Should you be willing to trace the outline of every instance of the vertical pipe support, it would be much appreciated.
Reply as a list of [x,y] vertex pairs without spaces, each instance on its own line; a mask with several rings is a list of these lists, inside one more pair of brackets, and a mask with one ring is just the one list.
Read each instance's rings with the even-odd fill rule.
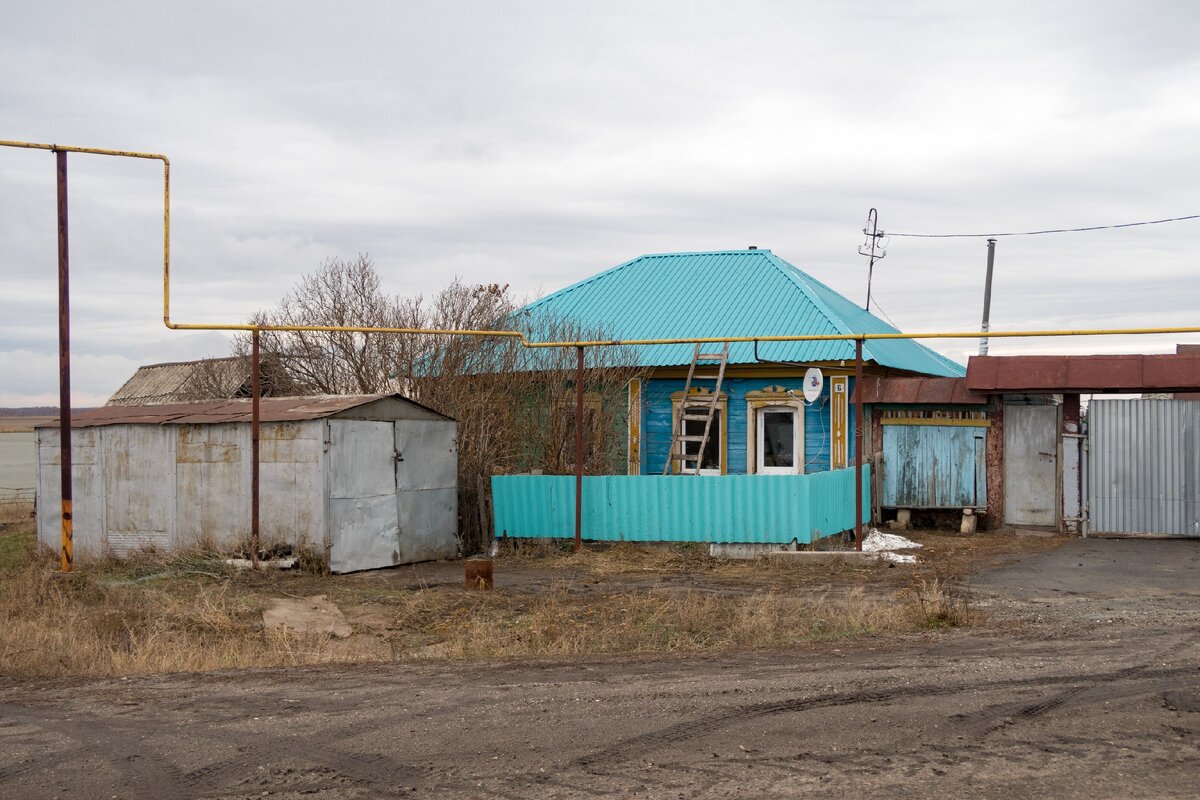
[[[981,330],[984,334],[988,334],[990,323],[990,310],[993,276],[994,261],[996,240],[990,237],[987,241],[987,261],[983,312]],[[980,339],[979,356],[988,356],[988,339],[986,335]]]
[[254,569],[259,569],[260,529],[260,397],[261,393],[260,380],[260,332],[256,327],[252,332],[251,384],[252,404],[251,451],[251,561]]
[[863,338],[855,339],[855,370],[854,401],[855,422],[854,426],[855,436],[854,446],[855,452],[855,534],[856,550],[863,551],[863,478],[862,474],[863,460],[863,406],[861,389],[863,377]]
[[72,437],[70,371],[70,324],[67,151],[56,150],[58,241],[58,312],[59,334],[59,411],[61,518],[61,540],[60,563],[62,572],[71,572],[73,561]]
[[583,445],[584,377],[584,348],[580,345],[577,349],[576,388],[575,430],[575,520],[574,551],[579,552],[582,548],[582,503],[584,458]]

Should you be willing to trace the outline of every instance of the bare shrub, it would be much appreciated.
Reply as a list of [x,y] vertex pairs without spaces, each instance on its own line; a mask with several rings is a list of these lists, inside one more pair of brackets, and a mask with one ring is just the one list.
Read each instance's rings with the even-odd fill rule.
[[930,578],[922,578],[911,586],[907,591],[910,597],[909,607],[919,625],[932,628],[969,626],[974,623],[977,615],[970,607],[969,594],[937,576]]
[[[495,337],[262,331],[262,351],[287,371],[290,383],[298,393],[370,393],[396,390],[458,421],[460,540],[464,553],[480,551],[492,537],[487,498],[492,474],[538,470],[552,475],[572,472],[576,461],[574,440],[576,353],[573,348],[527,348],[511,337]],[[451,330],[520,330],[533,341],[601,339],[604,333],[566,321],[516,314],[523,302],[500,284],[468,285],[456,279],[433,297],[392,298],[382,293],[379,276],[365,254],[352,262],[332,259],[310,274],[273,310],[261,312],[250,321],[257,324],[359,326]],[[624,470],[627,423],[627,393],[630,379],[641,374],[632,351],[620,348],[588,348],[585,361],[584,470],[591,475]],[[249,337],[244,335],[234,345],[241,354],[247,350]]]

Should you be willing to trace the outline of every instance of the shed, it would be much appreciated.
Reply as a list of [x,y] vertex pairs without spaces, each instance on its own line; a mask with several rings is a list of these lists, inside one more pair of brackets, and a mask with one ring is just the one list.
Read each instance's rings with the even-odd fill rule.
[[[311,547],[323,553],[332,572],[346,572],[456,556],[457,548],[457,422],[400,395],[378,395],[262,398],[260,409],[260,537],[263,545],[286,544]],[[77,413],[72,417],[73,527],[76,553],[120,556],[149,547],[169,552],[196,547],[233,548],[249,540],[251,524],[251,400],[217,400],[201,402],[145,406],[111,406]],[[38,539],[56,549],[60,539],[59,433],[56,422],[37,427]]]
[[913,378],[877,378],[868,376],[863,381],[861,398],[868,411],[869,451],[875,454],[880,482],[878,504],[881,509],[942,510],[970,508],[988,517],[988,524],[997,524],[1002,512],[1002,461],[1003,407],[986,394],[970,390],[962,378],[929,377]]

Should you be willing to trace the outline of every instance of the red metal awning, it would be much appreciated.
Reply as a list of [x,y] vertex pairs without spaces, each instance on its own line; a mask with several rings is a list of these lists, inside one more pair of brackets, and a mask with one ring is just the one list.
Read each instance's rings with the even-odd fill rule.
[[1194,391],[1200,389],[1200,353],[1137,355],[1007,356],[970,356],[965,383],[971,391],[986,393],[1026,392],[1039,393],[1098,393]]
[[982,405],[987,403],[987,394],[969,391],[964,378],[885,378],[871,376],[862,378],[861,387],[863,395],[861,402],[871,404],[911,404],[956,405],[961,404]]

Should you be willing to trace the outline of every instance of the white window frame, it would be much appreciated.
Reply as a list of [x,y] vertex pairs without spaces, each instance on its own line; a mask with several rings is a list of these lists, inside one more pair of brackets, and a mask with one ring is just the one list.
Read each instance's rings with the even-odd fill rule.
[[[804,474],[806,463],[804,447],[805,439],[805,405],[802,394],[802,386],[791,389],[782,385],[769,385],[749,392],[745,395],[747,404],[746,469],[747,474]],[[766,472],[760,471],[758,453],[760,449],[759,416],[758,411],[763,408],[787,408],[795,410],[796,414],[795,434],[797,455],[795,468],[791,470],[784,468],[771,468]]]
[[[800,447],[802,440],[800,427],[802,418],[800,410],[791,404],[779,404],[777,405],[762,405],[755,409],[756,420],[755,463],[755,474],[800,474],[804,459]],[[792,417],[793,429],[793,466],[787,467],[767,466],[763,464],[765,449],[764,443],[765,437],[765,429],[764,418],[767,413],[789,413]]]

